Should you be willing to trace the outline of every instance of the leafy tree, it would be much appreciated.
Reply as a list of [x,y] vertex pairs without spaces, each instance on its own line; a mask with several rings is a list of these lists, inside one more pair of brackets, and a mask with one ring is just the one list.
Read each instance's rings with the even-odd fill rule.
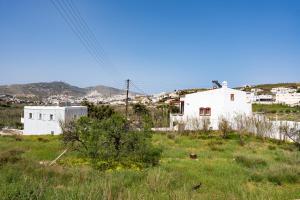
[[115,112],[113,108],[108,105],[96,105],[87,101],[83,101],[80,105],[87,106],[88,110],[88,117],[94,118],[100,120],[108,118],[112,116]]
[[101,120],[89,117],[81,117],[79,120],[71,122],[63,127],[63,134],[62,134],[64,143],[74,150],[81,152],[83,156],[91,159],[95,167],[101,169],[114,168],[115,164],[127,165],[134,164],[140,166],[148,166],[157,164],[159,160],[161,152],[160,150],[152,146],[151,141],[151,131],[146,124],[141,131],[127,131],[126,127],[127,123],[126,119],[119,114],[113,114],[112,116]]
[[138,104],[133,104],[132,106],[134,113],[140,116],[149,114],[149,111],[146,106],[140,103],[136,103]]

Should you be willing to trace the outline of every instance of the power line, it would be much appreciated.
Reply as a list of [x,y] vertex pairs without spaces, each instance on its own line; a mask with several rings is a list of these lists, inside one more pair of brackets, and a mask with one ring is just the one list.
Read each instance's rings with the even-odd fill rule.
[[110,68],[114,68],[113,71],[115,73],[120,74],[114,67],[112,63],[107,57],[104,50],[103,49],[99,43],[95,35],[91,30],[86,22],[82,16],[79,10],[73,2],[74,1],[55,0],[51,0],[52,3],[59,13],[64,20],[71,29],[72,31],[80,41],[84,47],[85,47],[88,52],[95,60],[98,64],[102,66],[107,64]]
[[150,95],[145,92],[141,89],[140,90],[140,86],[139,88],[132,80],[130,82],[132,86],[133,87],[138,91],[142,93],[143,95],[150,96]]
[[59,3],[55,3],[57,2],[55,0],[51,0],[52,3],[58,11],[61,16],[67,24],[71,29],[72,31],[80,41],[84,47],[85,47],[88,52],[95,60],[98,64],[102,64],[101,61],[94,52],[90,45],[89,44],[83,36],[82,34],[78,29],[70,17],[66,12],[65,8]]
[[87,33],[90,38],[100,49],[100,53],[107,58],[108,62],[110,62],[111,65],[113,65],[110,60],[104,49],[102,47],[100,43],[97,39],[97,38],[94,33],[88,25],[82,16],[80,11],[77,7],[73,0],[66,0],[66,1],[73,12],[79,21],[80,23],[81,21],[82,26]]

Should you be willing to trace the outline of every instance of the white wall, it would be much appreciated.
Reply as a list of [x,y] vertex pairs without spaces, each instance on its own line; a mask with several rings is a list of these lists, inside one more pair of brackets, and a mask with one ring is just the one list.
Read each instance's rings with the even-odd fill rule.
[[[243,114],[250,115],[252,112],[252,107],[249,101],[246,96],[246,92],[241,91],[228,88],[226,86],[221,88],[207,91],[189,94],[180,100],[184,102],[184,111],[183,115],[179,115],[175,116],[171,115],[170,122],[170,126],[172,127],[174,121],[186,124],[186,129],[194,129],[195,120],[201,121],[201,119],[205,118],[209,118],[211,122],[211,128],[217,131],[220,118],[224,117],[228,120],[232,120],[237,114]],[[211,108],[211,116],[199,116],[199,109],[202,107],[207,107]],[[234,93],[234,101],[231,101],[230,95]]]
[[[53,134],[57,135],[62,133],[62,128],[61,130],[60,124],[75,117],[73,116],[79,117],[87,114],[87,108],[82,106],[74,107],[68,107],[48,106],[24,106],[24,117],[23,121],[24,125],[23,135],[34,135]],[[53,115],[53,120],[50,120],[50,115]],[[30,113],[32,113],[32,119],[29,118]],[[41,120],[39,117],[40,113],[42,116]]]

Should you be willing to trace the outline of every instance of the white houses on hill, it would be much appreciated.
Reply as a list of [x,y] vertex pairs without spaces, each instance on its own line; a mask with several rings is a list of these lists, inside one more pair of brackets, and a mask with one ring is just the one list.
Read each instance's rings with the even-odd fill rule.
[[180,129],[191,130],[198,129],[205,123],[209,120],[209,128],[214,130],[218,129],[219,122],[221,118],[225,118],[229,121],[233,120],[236,115],[252,115],[252,108],[251,103],[246,96],[246,92],[229,88],[227,87],[227,83],[228,82],[224,81],[221,88],[214,89],[206,91],[188,94],[184,97],[180,98],[181,103],[180,108],[181,114],[170,114],[170,128],[174,130],[175,129],[181,127]]
[[24,127],[23,134],[26,135],[31,135],[54,134],[62,134],[61,124],[68,121],[78,117],[87,115],[87,107],[83,106],[68,106],[64,107],[56,106],[24,106],[24,116],[21,120],[22,123],[24,123]]

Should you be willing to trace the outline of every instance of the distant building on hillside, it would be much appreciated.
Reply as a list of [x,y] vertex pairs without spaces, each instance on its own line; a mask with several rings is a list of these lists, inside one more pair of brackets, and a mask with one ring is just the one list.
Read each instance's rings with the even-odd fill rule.
[[251,103],[246,96],[246,92],[229,88],[227,87],[227,83],[225,80],[222,84],[221,88],[214,89],[206,91],[189,94],[184,97],[180,98],[180,114],[170,114],[170,128],[173,129],[179,128],[181,125],[180,129],[190,130],[199,129],[205,122],[209,121],[209,128],[217,131],[220,119],[224,118],[228,120],[228,121],[232,121],[236,115],[252,115],[252,107]]
[[275,88],[272,88],[271,91],[273,94],[283,94],[290,93],[294,93],[298,90],[297,89],[285,87],[279,87]]
[[83,106],[67,106],[63,107],[57,106],[24,106],[24,116],[21,120],[22,123],[24,123],[24,127],[23,134],[26,135],[35,135],[52,134],[56,135],[62,133],[61,124],[80,117],[87,115],[87,107]]
[[276,94],[276,103],[280,103],[292,106],[295,106],[300,105],[300,93],[280,93]]

